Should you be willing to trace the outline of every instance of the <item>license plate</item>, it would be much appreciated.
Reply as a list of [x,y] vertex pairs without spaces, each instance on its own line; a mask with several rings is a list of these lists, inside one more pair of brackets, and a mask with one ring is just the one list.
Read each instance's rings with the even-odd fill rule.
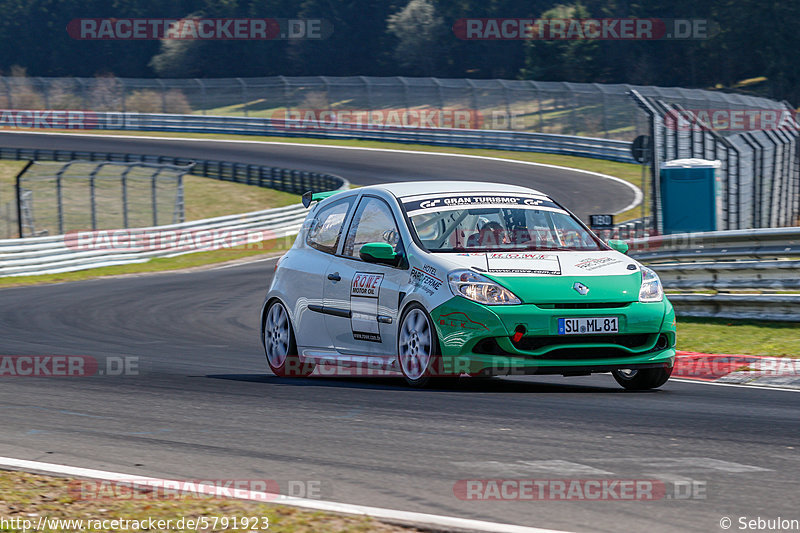
[[583,334],[593,334],[614,333],[618,332],[618,317],[592,317],[588,318],[558,318],[558,335]]

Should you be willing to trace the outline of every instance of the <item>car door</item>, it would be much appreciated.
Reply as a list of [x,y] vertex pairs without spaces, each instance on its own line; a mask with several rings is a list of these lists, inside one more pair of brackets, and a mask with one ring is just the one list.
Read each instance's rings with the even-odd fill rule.
[[333,341],[326,333],[323,309],[324,293],[327,282],[325,275],[338,249],[346,220],[355,198],[351,196],[318,208],[318,212],[308,223],[303,247],[298,253],[288,255],[281,266],[287,273],[286,280],[292,285],[287,289],[288,293],[297,295],[295,311],[295,334],[298,348],[314,348],[333,349]]
[[339,255],[330,262],[326,275],[327,283],[324,293],[325,307],[335,312],[327,312],[325,318],[327,329],[337,350],[346,354],[370,356],[392,357],[396,355],[396,333],[400,286],[409,279],[406,268],[366,262],[360,259],[359,252],[362,245],[373,242],[384,242],[392,244],[396,252],[403,252],[403,247],[395,218],[387,202],[375,196],[365,195],[360,199],[351,221]]

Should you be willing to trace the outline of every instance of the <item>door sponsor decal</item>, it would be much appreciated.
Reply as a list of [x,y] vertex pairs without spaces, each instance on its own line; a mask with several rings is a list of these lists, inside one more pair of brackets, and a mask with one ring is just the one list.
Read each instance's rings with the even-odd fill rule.
[[546,254],[527,252],[498,252],[487,254],[489,272],[496,273],[523,273],[561,275],[561,268],[558,256],[554,254]]
[[414,267],[411,270],[409,278],[409,284],[416,288],[426,292],[427,294],[431,296],[442,287],[443,281],[436,276],[436,268],[430,265],[425,264],[422,269]]
[[351,283],[350,299],[351,303],[351,327],[354,339],[372,342],[381,342],[378,318],[378,307],[380,290],[384,277],[382,273],[372,273],[356,272]]
[[584,270],[591,271],[623,262],[622,260],[611,257],[596,257],[594,258],[588,258],[578,261],[575,266]]

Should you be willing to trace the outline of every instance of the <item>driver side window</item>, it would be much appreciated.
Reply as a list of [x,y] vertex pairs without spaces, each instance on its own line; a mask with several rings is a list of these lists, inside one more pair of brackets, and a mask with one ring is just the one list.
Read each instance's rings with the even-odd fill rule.
[[315,217],[308,224],[306,238],[306,243],[310,246],[326,253],[335,254],[340,238],[344,221],[352,203],[352,198],[348,198],[341,201],[333,203],[319,210]]
[[386,242],[393,246],[394,251],[398,251],[400,243],[399,232],[390,208],[384,201],[378,198],[365,196],[361,200],[355,213],[344,244],[343,255],[348,257],[359,258],[359,251],[364,244],[375,242]]

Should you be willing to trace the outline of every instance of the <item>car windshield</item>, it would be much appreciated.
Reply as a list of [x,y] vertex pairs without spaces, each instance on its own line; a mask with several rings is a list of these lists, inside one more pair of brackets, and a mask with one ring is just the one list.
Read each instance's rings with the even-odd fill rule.
[[432,252],[541,251],[563,250],[568,251],[591,251],[605,249],[598,239],[581,225],[574,217],[551,202],[536,201],[538,206],[523,205],[517,205],[486,205],[478,208],[424,204],[420,209],[420,202],[404,202],[413,228],[424,247]]

